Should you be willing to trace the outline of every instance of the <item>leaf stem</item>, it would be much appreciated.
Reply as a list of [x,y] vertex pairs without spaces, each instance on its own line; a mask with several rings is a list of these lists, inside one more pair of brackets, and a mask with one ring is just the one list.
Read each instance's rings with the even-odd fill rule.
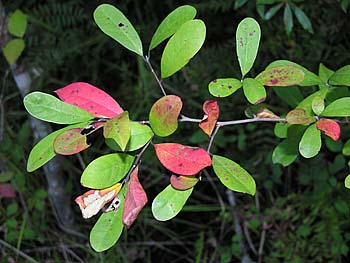
[[163,85],[161,81],[157,75],[154,69],[153,68],[148,55],[146,55],[143,57],[145,62],[148,66],[157,82],[164,96],[166,96],[167,95],[164,89]]

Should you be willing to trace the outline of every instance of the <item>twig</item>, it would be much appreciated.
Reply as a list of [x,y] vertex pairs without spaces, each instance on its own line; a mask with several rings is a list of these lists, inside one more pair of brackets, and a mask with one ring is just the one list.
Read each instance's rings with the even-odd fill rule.
[[219,130],[221,126],[220,125],[216,125],[216,127],[213,133],[211,134],[209,143],[207,148],[207,152],[210,153],[210,150],[211,148],[216,135]]
[[250,248],[253,252],[256,256],[257,255],[257,251],[251,239],[247,225],[247,224],[245,221],[243,225],[244,234]]
[[258,252],[259,259],[258,260],[259,263],[262,262],[263,256],[263,249],[265,241],[266,236],[267,224],[264,220],[262,225],[263,227],[263,228],[260,240]]
[[35,263],[40,263],[28,255],[14,247],[8,243],[1,239],[0,240],[0,244],[9,249],[13,251],[18,255],[24,258],[30,262]]
[[146,55],[143,57],[145,62],[148,66],[157,82],[159,87],[161,90],[164,96],[166,96],[167,95],[165,91],[161,81],[158,77],[152,66],[150,62],[149,56],[147,55]]

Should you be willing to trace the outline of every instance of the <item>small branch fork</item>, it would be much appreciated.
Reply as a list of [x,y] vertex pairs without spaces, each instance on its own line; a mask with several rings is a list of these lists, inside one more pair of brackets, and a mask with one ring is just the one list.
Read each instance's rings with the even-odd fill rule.
[[166,96],[167,95],[163,86],[162,83],[161,79],[159,79],[156,73],[153,68],[148,55],[146,55],[143,57],[145,62],[151,71],[158,84],[158,85],[161,90],[163,94],[163,96]]

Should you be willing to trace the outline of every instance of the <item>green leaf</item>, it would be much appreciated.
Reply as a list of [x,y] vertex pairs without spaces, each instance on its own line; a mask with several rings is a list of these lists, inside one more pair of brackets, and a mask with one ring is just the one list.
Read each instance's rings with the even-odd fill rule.
[[303,135],[299,144],[299,151],[302,156],[306,158],[311,158],[317,155],[321,148],[321,134],[320,130],[317,129],[316,124],[313,124],[308,127]]
[[193,7],[188,5],[184,5],[177,8],[168,15],[161,23],[158,27],[152,38],[149,49],[150,50],[154,49],[156,47],[166,39],[173,35],[184,23],[188,21],[193,19],[196,15],[196,9]]
[[81,123],[79,124],[71,125],[56,131],[48,135],[42,139],[34,146],[29,155],[27,163],[27,172],[31,172],[39,168],[53,158],[56,154],[54,150],[54,141],[58,135],[59,135],[63,132],[73,128],[81,128],[87,125],[89,123]]
[[348,140],[344,145],[342,149],[342,154],[346,156],[350,156],[350,140]]
[[329,79],[329,83],[333,85],[339,85],[350,86],[350,65],[347,65],[337,70]]
[[253,65],[256,58],[259,46],[260,38],[261,34],[260,27],[256,20],[249,17],[242,20],[239,24],[236,31],[236,49],[239,63],[243,77],[249,72]]
[[269,67],[259,74],[255,79],[263,84],[263,85],[268,86],[283,86],[283,87],[287,86],[291,86],[300,84],[304,79],[304,73],[302,70],[295,66],[287,65],[282,65],[284,66]]
[[303,95],[298,87],[291,86],[287,88],[281,87],[273,87],[273,91],[275,92],[277,96],[290,106],[294,108],[303,100]]
[[312,108],[313,112],[317,115],[319,115],[323,112],[325,105],[324,98],[323,98],[320,96],[315,96],[312,100]]
[[133,26],[123,13],[115,7],[111,5],[107,4],[103,4],[98,6],[94,12],[94,19],[99,28],[107,35],[114,39],[123,46],[133,52],[143,57],[143,52],[142,43],[139,36],[137,32]]
[[186,65],[195,54],[199,51],[203,44],[205,39],[206,33],[206,29],[204,21],[195,19],[197,20],[191,20],[184,23],[169,40],[163,52],[161,60],[161,77],[166,78],[172,75],[178,71]]
[[311,115],[313,111],[312,110],[312,102],[315,97],[320,97],[324,99],[327,94],[328,90],[329,89],[323,89],[313,93],[304,99],[298,104],[296,108],[300,108],[305,110],[307,114]]
[[159,136],[164,137],[168,136],[175,132],[178,126],[178,117],[182,108],[182,102],[180,97],[173,95],[164,96],[155,102],[152,107],[149,114],[149,118],[150,124],[154,133]]
[[109,138],[114,140],[120,147],[124,152],[131,135],[131,127],[130,122],[129,115],[127,111],[122,112],[122,113],[111,119],[106,122],[103,128],[103,134],[105,138]]
[[233,78],[226,78],[222,79],[217,79],[210,82],[208,87],[209,89],[210,94],[216,97],[226,97],[231,95],[240,88],[242,87],[242,83],[240,80]]
[[120,201],[118,210],[105,213],[103,213],[95,224],[90,233],[90,243],[92,247],[95,251],[100,252],[104,251],[112,247],[117,242],[121,235],[124,228],[124,225],[122,220],[122,216],[124,207],[125,197],[125,188],[124,186],[118,195]]
[[349,189],[350,189],[350,175],[347,175],[347,176],[344,181],[344,186]]
[[111,154],[105,155],[96,159],[89,164],[84,171],[81,177],[81,184],[86,187],[94,189],[101,189],[109,187],[115,184],[121,180],[129,171],[133,163],[134,157],[130,155],[124,154],[115,153]]
[[212,162],[213,168],[215,173],[218,177],[222,184],[231,190],[239,192],[247,193],[251,195],[255,195],[256,189],[256,185],[253,177],[244,169],[240,165],[233,161],[227,158],[217,155],[213,155]]
[[177,215],[182,209],[193,190],[192,188],[185,190],[178,190],[174,188],[169,184],[165,189],[156,196],[152,203],[152,212],[154,217],[159,221],[166,221],[171,219]]
[[25,43],[24,43],[23,39],[13,39],[7,43],[3,49],[3,53],[5,57],[9,64],[14,64],[20,56],[22,53],[25,47]]
[[[130,138],[127,145],[126,146],[125,151],[134,151],[139,149],[145,145],[153,136],[154,135],[150,127],[146,125],[141,124],[137,122],[130,122],[130,130],[131,128]],[[118,151],[122,150],[121,149],[116,142],[112,139],[106,139],[106,144],[112,149]]]
[[252,104],[258,104],[262,102],[266,99],[266,91],[263,85],[258,81],[252,78],[245,78],[243,81],[243,90],[244,94],[248,101]]
[[235,10],[241,7],[249,1],[247,0],[236,0],[234,6],[234,8]]
[[279,3],[281,4],[277,4],[270,8],[266,13],[264,17],[267,20],[271,19],[281,8],[283,5],[283,3]]
[[274,129],[274,133],[276,137],[281,138],[287,138],[287,133],[288,129],[290,126],[291,125],[281,122],[280,123],[276,123]]
[[289,165],[295,161],[298,156],[298,147],[299,139],[301,138],[293,137],[291,138],[287,138],[277,145],[273,151],[272,156],[272,160],[274,164],[280,164],[284,166],[285,167]]
[[24,105],[27,111],[33,116],[38,119],[59,124],[71,124],[88,121],[94,118],[94,116],[88,112],[76,106],[65,103],[53,96],[45,93],[39,92],[33,92],[24,97]]
[[328,68],[324,65],[321,63],[320,62],[319,69],[319,77],[324,83],[328,83],[329,78],[333,75],[334,71]]
[[304,30],[308,31],[308,32],[313,34],[313,30],[311,22],[305,13],[299,8],[295,5],[293,5],[293,7],[294,13],[297,19],[302,26]]
[[14,36],[22,38],[24,36],[27,26],[27,17],[21,10],[17,9],[9,18],[8,23],[8,32]]
[[293,18],[291,9],[289,4],[286,4],[284,9],[283,22],[284,20],[285,29],[288,35],[291,33],[293,26]]
[[266,69],[268,69],[281,66],[292,66],[296,67],[300,69],[304,72],[304,78],[302,82],[297,85],[304,86],[310,86],[324,84],[324,83],[317,75],[312,72],[308,70],[304,67],[298,64],[288,60],[276,60],[269,64]]
[[345,117],[350,116],[350,97],[345,97],[334,101],[328,105],[322,113],[321,115],[323,116],[330,117]]

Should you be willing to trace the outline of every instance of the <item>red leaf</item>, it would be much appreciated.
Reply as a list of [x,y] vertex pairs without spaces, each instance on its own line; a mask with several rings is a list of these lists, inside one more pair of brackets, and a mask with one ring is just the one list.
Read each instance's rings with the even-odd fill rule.
[[219,116],[219,106],[216,100],[208,100],[204,102],[203,106],[203,110],[205,113],[205,114],[202,120],[199,125],[199,126],[206,134],[210,136],[212,133],[215,127],[217,120]]
[[2,197],[11,198],[15,198],[16,196],[13,186],[10,184],[0,184],[0,196]]
[[81,129],[77,128],[73,128],[62,133],[55,138],[53,146],[56,153],[63,155],[70,155],[75,154],[82,151],[86,149],[91,145],[87,144],[87,140],[86,135],[82,135],[81,133]]
[[170,179],[170,182],[172,186],[176,189],[181,190],[186,190],[193,187],[198,181],[198,179],[196,177],[192,176],[182,176],[172,175]]
[[138,166],[137,166],[130,176],[130,178],[125,199],[124,208],[122,217],[124,225],[128,228],[130,228],[133,223],[136,219],[138,215],[147,202],[148,201],[147,196],[142,186],[139,181],[138,176]]
[[174,143],[163,143],[154,145],[156,152],[158,158],[163,165],[169,170],[177,174],[184,175],[193,175],[199,172],[199,171],[212,164],[211,159],[208,153],[204,149],[200,148],[192,147]]
[[340,128],[339,124],[335,121],[330,119],[321,119],[317,121],[316,126],[318,129],[324,131],[326,135],[336,141],[339,139],[340,135]]
[[120,114],[123,110],[119,105],[112,97],[102,90],[94,86],[87,83],[81,82],[75,82],[55,91],[59,98],[69,104],[75,105],[91,113],[96,117],[105,117],[110,118]]

